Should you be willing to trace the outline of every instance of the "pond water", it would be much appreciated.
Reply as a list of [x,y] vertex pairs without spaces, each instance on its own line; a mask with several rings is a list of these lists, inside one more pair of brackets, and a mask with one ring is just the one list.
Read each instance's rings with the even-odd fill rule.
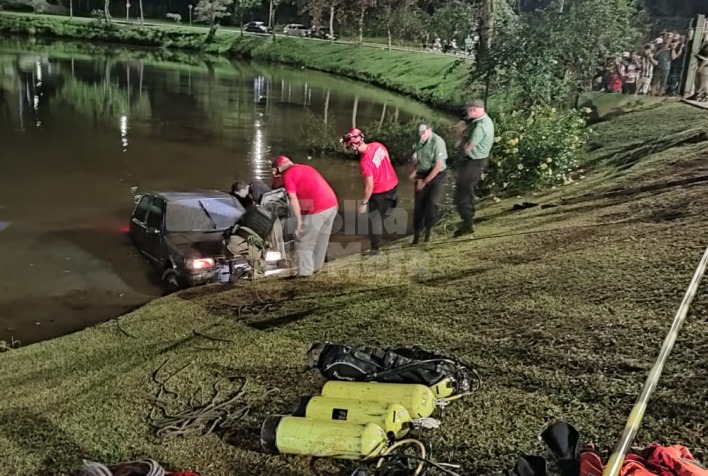
[[[23,345],[69,333],[117,316],[162,294],[147,265],[134,249],[125,234],[135,193],[151,190],[228,189],[235,179],[261,178],[269,182],[271,158],[282,153],[316,167],[334,187],[344,213],[353,213],[353,204],[345,202],[362,198],[362,183],[356,162],[330,157],[308,157],[307,137],[324,129],[340,136],[354,125],[367,130],[383,120],[430,116],[435,113],[420,104],[363,84],[305,70],[152,51],[65,43],[52,43],[3,38],[0,42],[0,271],[0,340],[19,339]],[[413,192],[400,169],[402,207],[411,209]],[[364,238],[336,235],[332,241],[341,243]]]

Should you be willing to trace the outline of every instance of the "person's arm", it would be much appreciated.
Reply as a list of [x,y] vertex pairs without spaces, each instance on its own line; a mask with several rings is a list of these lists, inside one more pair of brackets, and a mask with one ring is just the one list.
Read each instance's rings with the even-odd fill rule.
[[418,153],[414,152],[410,163],[411,168],[411,172],[409,176],[409,180],[412,182],[415,182],[417,174],[417,154]]
[[436,145],[434,153],[435,153],[435,165],[423,182],[425,186],[432,181],[441,171],[443,167],[444,161],[446,161],[448,157],[447,155],[446,144],[438,142]]
[[483,132],[481,127],[477,126],[474,129],[465,147],[465,154],[470,154],[468,153],[477,146],[483,138]]
[[373,192],[374,184],[373,180],[373,176],[366,176],[365,179],[365,184],[364,195],[363,204],[368,204],[369,201]]
[[288,193],[290,203],[293,214],[296,219],[297,224],[295,234],[297,238],[300,233],[302,228],[302,218],[301,209],[297,195],[294,193]]

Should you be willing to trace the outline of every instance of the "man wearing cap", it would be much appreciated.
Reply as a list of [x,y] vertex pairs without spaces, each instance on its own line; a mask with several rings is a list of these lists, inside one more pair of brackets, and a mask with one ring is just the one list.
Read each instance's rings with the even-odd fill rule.
[[244,208],[248,208],[255,205],[260,204],[262,196],[266,193],[271,191],[271,188],[263,182],[259,180],[254,180],[249,183],[241,181],[235,182],[231,188],[231,195],[237,198]]
[[368,255],[378,255],[383,231],[383,221],[391,209],[397,206],[397,192],[398,178],[392,165],[388,151],[383,144],[376,142],[366,143],[362,132],[358,129],[352,129],[339,140],[343,144],[360,155],[360,172],[365,181],[364,197],[359,207],[359,213],[364,214],[368,213],[371,248]]
[[470,122],[467,138],[464,147],[464,156],[457,173],[456,188],[456,204],[462,220],[453,236],[458,237],[474,231],[473,223],[474,213],[474,189],[478,182],[487,163],[495,137],[495,127],[491,119],[486,113],[484,101],[476,100],[467,105],[467,116]]
[[324,264],[329,240],[338,209],[337,197],[331,187],[322,176],[313,168],[307,165],[295,164],[286,156],[279,156],[273,161],[272,168],[274,177],[282,177],[293,214],[297,221],[295,249],[298,269],[298,277],[308,277],[320,271]]
[[432,230],[437,223],[446,173],[447,148],[444,139],[434,133],[431,127],[425,124],[420,124],[418,128],[419,141],[413,146],[413,165],[414,169],[409,178],[416,184],[414,214],[414,233],[413,244],[418,244],[421,232],[425,230],[425,243],[431,240]]

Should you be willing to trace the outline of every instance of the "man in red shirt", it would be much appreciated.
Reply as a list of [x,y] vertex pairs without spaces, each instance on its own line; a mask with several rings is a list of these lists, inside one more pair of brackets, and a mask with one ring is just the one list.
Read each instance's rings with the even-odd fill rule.
[[308,277],[320,271],[324,264],[329,240],[338,209],[338,200],[332,188],[320,174],[313,168],[307,165],[295,164],[286,156],[278,156],[272,164],[272,170],[275,178],[282,178],[293,214],[297,221],[295,249],[299,277]]
[[368,213],[369,223],[369,232],[371,243],[370,255],[376,255],[380,253],[379,249],[383,232],[383,221],[388,214],[391,208],[395,208],[397,204],[397,192],[398,178],[391,162],[388,151],[383,144],[376,142],[366,143],[362,132],[358,129],[353,129],[339,140],[347,147],[360,155],[360,173],[365,179],[364,198],[359,208],[359,214]]

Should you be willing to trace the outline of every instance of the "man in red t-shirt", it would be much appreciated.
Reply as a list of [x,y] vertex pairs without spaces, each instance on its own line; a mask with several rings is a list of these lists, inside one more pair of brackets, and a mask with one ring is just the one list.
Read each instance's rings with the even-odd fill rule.
[[338,200],[332,188],[320,174],[313,168],[307,165],[295,164],[286,156],[278,156],[272,164],[272,170],[275,178],[282,178],[292,211],[297,221],[295,249],[299,277],[308,277],[320,271],[324,264],[329,240],[338,209]]
[[376,255],[380,253],[379,249],[383,230],[383,221],[388,214],[391,208],[395,208],[397,204],[397,192],[398,178],[391,162],[388,151],[383,144],[376,142],[366,143],[362,132],[358,129],[353,129],[345,135],[340,140],[346,147],[359,153],[360,157],[360,173],[365,179],[364,198],[359,208],[359,214],[368,213],[369,223],[369,232],[371,243],[370,255]]

